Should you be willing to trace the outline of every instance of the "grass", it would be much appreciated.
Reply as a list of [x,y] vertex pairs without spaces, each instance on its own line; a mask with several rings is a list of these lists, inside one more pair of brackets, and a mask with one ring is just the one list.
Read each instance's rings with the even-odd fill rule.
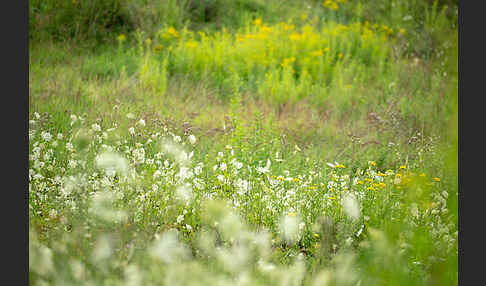
[[[84,28],[85,19],[100,17],[97,1],[86,1],[76,9],[94,8],[76,18],[52,17],[52,10],[63,16],[79,4],[30,3],[32,22],[29,56],[29,279],[31,284],[156,285],[453,285],[458,283],[457,258],[457,8],[455,4],[423,1],[303,1],[285,5],[280,1],[168,1],[158,6],[152,1],[113,1],[119,23],[106,26],[102,20]],[[79,28],[70,35],[51,27],[56,27]]]

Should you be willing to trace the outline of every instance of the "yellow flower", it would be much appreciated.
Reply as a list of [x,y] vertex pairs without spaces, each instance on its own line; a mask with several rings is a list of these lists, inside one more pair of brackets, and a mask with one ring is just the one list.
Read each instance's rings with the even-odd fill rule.
[[176,28],[170,27],[167,31],[168,34],[176,38],[179,37],[179,33],[174,29]]
[[424,173],[419,174],[420,177],[425,177],[427,175]]
[[319,57],[323,55],[323,51],[321,50],[318,50],[311,52],[311,55],[315,57]]
[[298,214],[294,212],[290,212],[289,211],[288,216],[294,217]]
[[435,177],[431,179],[435,180],[433,181],[439,182],[440,180],[440,178],[436,177]]
[[335,168],[345,168],[345,166],[343,165],[336,165]]
[[403,165],[398,168],[400,169],[404,169],[408,168],[404,165]]
[[360,180],[358,180],[357,183],[359,185],[364,184],[364,182]]
[[339,7],[337,3],[336,3],[331,0],[326,0],[323,2],[323,6],[331,10],[338,10]]
[[286,23],[285,24],[284,22],[283,27],[285,31],[292,30],[296,27],[295,26],[294,24],[290,24],[290,25]]
[[339,59],[343,57],[343,54],[341,53],[339,53],[338,56]]
[[399,32],[401,35],[405,35],[406,34],[406,30],[402,28],[401,29],[400,27]]
[[329,199],[333,200],[337,200],[336,199],[335,197],[329,197]]
[[281,63],[282,67],[286,67],[290,65],[291,63],[295,62],[296,58],[294,57],[290,57],[292,58],[285,58],[282,63],[282,65]]
[[319,234],[315,233],[312,235],[316,238],[319,238]]
[[376,166],[376,162],[374,161],[368,161],[369,165],[374,166]]
[[373,187],[368,187],[367,190],[374,191],[375,191],[377,190]]
[[120,34],[117,38],[118,42],[122,42],[126,40],[126,38],[125,34]]
[[289,36],[290,40],[295,41],[301,40],[304,37],[301,34],[297,33],[293,33]]
[[196,42],[192,40],[189,41],[185,43],[186,47],[190,48],[194,48],[197,47],[197,42]]
[[258,18],[254,20],[253,23],[254,25],[258,26],[262,24],[262,20],[259,18]]

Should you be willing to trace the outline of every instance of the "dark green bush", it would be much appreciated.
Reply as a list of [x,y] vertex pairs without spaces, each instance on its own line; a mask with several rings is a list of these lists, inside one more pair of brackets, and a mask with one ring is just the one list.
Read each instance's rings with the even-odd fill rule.
[[61,40],[70,38],[103,40],[107,35],[108,32],[114,31],[129,30],[135,26],[123,7],[125,0],[66,0],[62,1],[48,0],[33,0],[29,2],[29,35],[31,39],[47,36],[56,40]]

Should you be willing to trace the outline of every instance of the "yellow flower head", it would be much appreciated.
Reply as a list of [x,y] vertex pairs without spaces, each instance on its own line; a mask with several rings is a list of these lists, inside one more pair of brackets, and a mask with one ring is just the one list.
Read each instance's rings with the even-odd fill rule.
[[170,27],[167,31],[168,34],[176,38],[179,37],[179,33],[174,29],[176,28]]
[[120,34],[117,38],[118,42],[122,42],[126,40],[126,35],[124,34]]
[[433,181],[440,182],[440,178],[436,177],[435,177],[431,179],[435,180]]

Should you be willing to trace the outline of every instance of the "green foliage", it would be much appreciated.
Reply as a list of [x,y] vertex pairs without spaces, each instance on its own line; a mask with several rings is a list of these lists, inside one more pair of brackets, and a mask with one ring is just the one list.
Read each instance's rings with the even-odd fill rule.
[[121,0],[117,1],[30,1],[30,7],[29,94],[29,278],[35,285],[148,285],[348,285],[453,285],[458,283],[457,238],[458,223],[457,124],[457,8],[452,1],[343,1],[270,1],[248,0],[178,1]]

